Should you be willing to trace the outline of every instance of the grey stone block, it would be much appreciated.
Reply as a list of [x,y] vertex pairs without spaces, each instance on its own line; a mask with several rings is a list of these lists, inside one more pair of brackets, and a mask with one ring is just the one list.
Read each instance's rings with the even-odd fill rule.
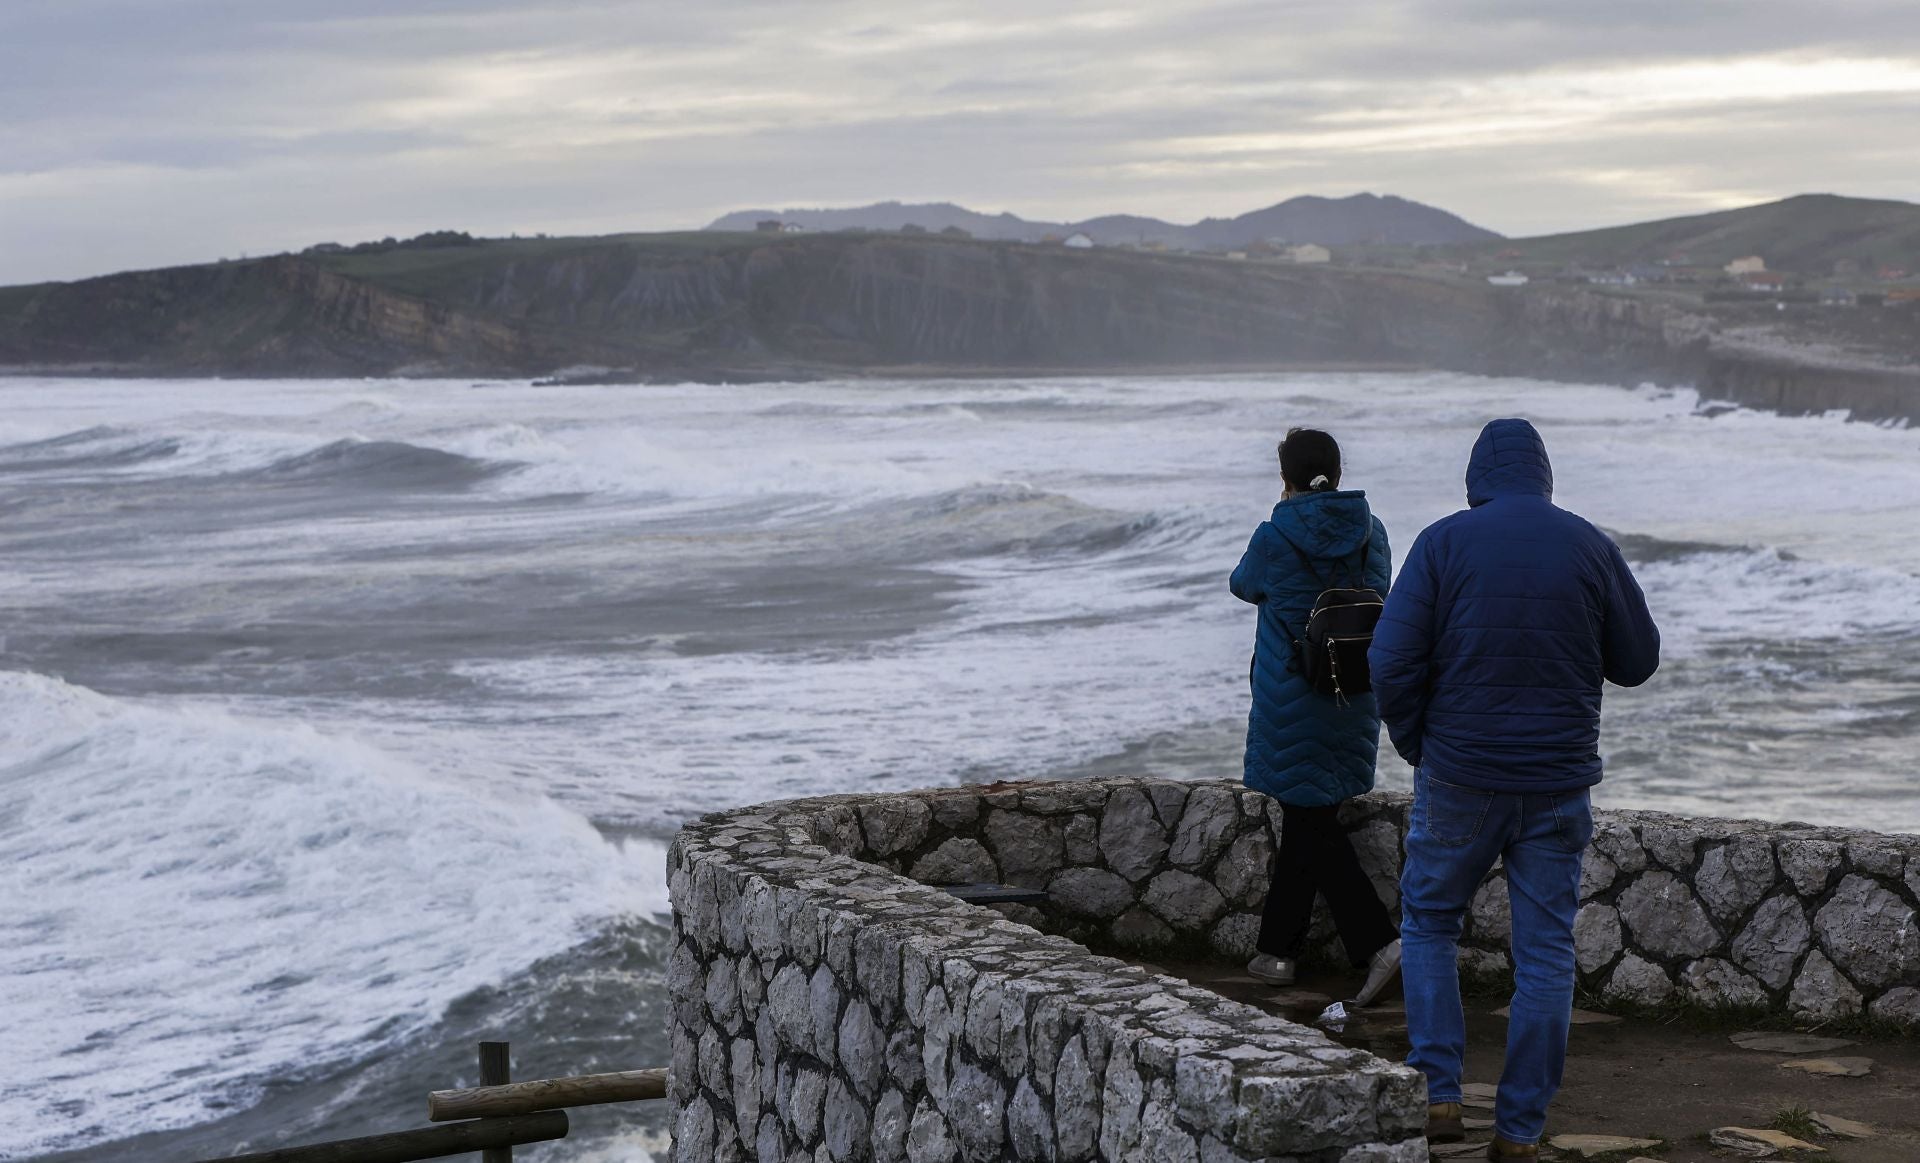
[[1782,894],[1765,901],[1756,909],[1753,917],[1732,943],[1733,960],[1776,991],[1785,988],[1791,980],[1795,966],[1811,945],[1812,933],[1802,906],[1794,896]]
[[1664,970],[1658,965],[1643,958],[1630,950],[1623,956],[1613,972],[1605,991],[1606,996],[1631,1003],[1652,1006],[1665,1001],[1673,992],[1673,983]]
[[1766,1006],[1771,999],[1761,985],[1724,960],[1707,958],[1692,962],[1682,972],[1679,985],[1682,996],[1695,1003],[1710,1008],[1754,1008]]
[[1152,805],[1146,795],[1136,788],[1117,789],[1110,797],[1100,825],[1100,849],[1109,867],[1132,881],[1140,881],[1151,875],[1165,857],[1169,844],[1166,830],[1154,813]]
[[1239,824],[1240,808],[1233,791],[1227,788],[1201,786],[1190,791],[1170,845],[1169,858],[1175,865],[1190,871],[1199,871],[1210,865],[1230,843]]
[[904,1094],[899,1090],[889,1087],[884,1092],[875,1107],[871,1125],[873,1163],[902,1163],[907,1158],[906,1142],[910,1121],[910,1114]]
[[1584,902],[1602,894],[1611,886],[1618,873],[1617,868],[1613,861],[1597,848],[1590,846],[1584,854],[1579,897]]
[[1059,1157],[1065,1163],[1082,1163],[1093,1158],[1099,1132],[1101,1079],[1087,1057],[1082,1039],[1077,1036],[1068,1040],[1060,1055],[1053,1077],[1053,1096]]
[[805,1147],[814,1143],[822,1128],[822,1108],[828,1090],[826,1074],[804,1065],[795,1071],[787,1107],[788,1124],[796,1139]]
[[1820,951],[1814,950],[1803,962],[1788,998],[1788,1007],[1795,1016],[1809,1020],[1824,1021],[1853,1016],[1861,1012],[1863,999],[1860,993]]
[[948,1120],[965,1158],[972,1159],[990,1159],[997,1156],[1006,1138],[1005,1113],[1009,1097],[1003,1084],[991,1074],[970,1062],[963,1060],[956,1065],[945,1108]]
[[1226,902],[1219,890],[1206,880],[1185,871],[1169,870],[1153,878],[1142,897],[1143,903],[1157,915],[1177,930],[1194,931],[1205,928],[1225,910]]
[[1025,1161],[1041,1161],[1052,1163],[1057,1158],[1052,1122],[1045,1103],[1029,1079],[1022,1077],[1016,1086],[1013,1098],[1007,1109],[1007,1126],[1008,1138],[1016,1158]]
[[924,843],[931,828],[933,813],[923,800],[910,796],[877,797],[859,806],[858,815],[871,852],[878,858],[915,850]]
[[1118,915],[1135,902],[1135,889],[1129,881],[1116,873],[1094,868],[1070,868],[1057,874],[1046,884],[1051,904],[1074,916],[1095,919],[1104,919]]
[[1121,949],[1153,949],[1171,942],[1174,934],[1171,928],[1144,907],[1134,907],[1110,924],[1108,931],[1109,939]]
[[1250,960],[1257,952],[1257,941],[1262,922],[1259,913],[1234,913],[1223,918],[1215,924],[1209,934],[1209,946],[1220,955],[1235,961]]
[[1777,878],[1772,845],[1763,836],[1741,836],[1707,852],[1694,879],[1696,889],[1715,917],[1724,922],[1735,921],[1766,896]]
[[1248,907],[1257,906],[1264,899],[1270,884],[1273,854],[1272,842],[1263,828],[1247,832],[1234,840],[1218,863],[1214,875],[1214,881],[1224,896],[1232,903]]
[[833,1163],[868,1163],[871,1157],[870,1117],[866,1108],[837,1076],[828,1085],[823,1126],[824,1144]]
[[1683,880],[1669,872],[1645,873],[1617,898],[1620,915],[1632,945],[1664,958],[1697,957],[1711,952],[1719,942],[1719,936],[1703,908]]
[[1047,877],[1060,868],[1064,861],[1064,829],[1058,821],[1047,817],[1026,815],[1004,810],[992,810],[988,815],[984,831],[999,868],[1007,883],[1037,887],[1045,884]]
[[1098,825],[1093,817],[1081,813],[1071,817],[1064,826],[1065,857],[1068,863],[1074,865],[1089,865],[1099,860]]
[[916,1108],[908,1133],[906,1149],[908,1163],[953,1163],[958,1157],[958,1146],[945,1117],[928,1099],[922,1099]]
[[1824,891],[1839,863],[1843,852],[1842,846],[1837,842],[1814,838],[1783,840],[1776,849],[1780,868],[1803,897],[1813,897]]
[[1617,957],[1623,948],[1621,927],[1617,910],[1607,905],[1589,904],[1582,907],[1577,914],[1574,929],[1577,968],[1584,974],[1599,973]]
[[989,852],[979,841],[966,838],[950,838],[915,862],[910,873],[913,879],[928,884],[999,883],[1000,874]]
[[1914,1028],[1920,1028],[1920,988],[1904,986],[1888,991],[1873,1002],[1868,1010],[1873,1017]]
[[863,1100],[871,1101],[876,1093],[883,1069],[884,1039],[870,1008],[865,1002],[855,999],[848,1002],[838,1028],[838,1042],[836,1060]]
[[1843,879],[1829,901],[1821,907],[1813,923],[1827,955],[1854,980],[1872,989],[1920,980],[1920,928],[1914,912],[1900,897],[1865,876],[1850,874]]

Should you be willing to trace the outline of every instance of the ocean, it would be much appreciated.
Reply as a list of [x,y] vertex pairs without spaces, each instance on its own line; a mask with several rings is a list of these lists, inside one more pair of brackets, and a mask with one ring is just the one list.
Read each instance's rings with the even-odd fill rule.
[[[1635,566],[1666,639],[1664,667],[1647,687],[1607,695],[1603,804],[1920,832],[1920,430],[1703,406],[1693,393],[1419,373],[864,382],[730,387],[548,387],[523,382],[0,380],[0,894],[1,1159],[187,1158],[422,1125],[425,1090],[473,1083],[476,1040],[511,1040],[519,1078],[665,1064],[663,847],[683,820],[723,807],[808,794],[1139,771],[1206,779],[1238,775],[1254,612],[1228,595],[1225,578],[1278,493],[1273,445],[1290,425],[1329,428],[1402,554],[1423,525],[1463,505],[1466,452],[1484,420],[1523,414],[1546,435],[1563,503],[1613,533]],[[581,1111],[566,1145],[521,1149],[519,1158],[599,1163],[661,1157],[666,1113],[657,1104]],[[1379,783],[1404,789],[1409,771],[1385,749]]]

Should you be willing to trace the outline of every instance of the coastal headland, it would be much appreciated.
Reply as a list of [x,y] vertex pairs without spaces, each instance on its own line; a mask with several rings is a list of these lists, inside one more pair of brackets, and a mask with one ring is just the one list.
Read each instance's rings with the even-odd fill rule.
[[1545,282],[1513,288],[1463,276],[1359,266],[1305,266],[1115,248],[1080,249],[932,235],[702,233],[491,240],[267,257],[0,289],[0,371],[44,375],[231,376],[544,376],[624,382],[795,380],[865,376],[1139,373],[1305,367],[1425,368],[1575,381],[1694,386],[1708,397],[1791,413],[1845,409],[1865,420],[1920,414],[1920,311],[1910,304],[1842,312]]

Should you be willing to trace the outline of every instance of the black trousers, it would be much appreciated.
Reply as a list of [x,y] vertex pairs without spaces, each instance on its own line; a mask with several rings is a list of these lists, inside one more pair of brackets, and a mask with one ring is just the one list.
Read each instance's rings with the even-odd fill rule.
[[1257,945],[1260,952],[1284,958],[1297,958],[1305,945],[1316,896],[1325,896],[1344,947],[1355,966],[1362,965],[1398,935],[1387,910],[1364,871],[1338,817],[1338,806],[1300,807],[1283,804],[1282,833]]

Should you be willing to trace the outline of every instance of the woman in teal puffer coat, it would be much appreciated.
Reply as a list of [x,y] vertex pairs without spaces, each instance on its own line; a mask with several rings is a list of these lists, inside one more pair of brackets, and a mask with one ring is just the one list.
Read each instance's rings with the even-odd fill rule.
[[1337,815],[1340,802],[1372,789],[1381,723],[1372,693],[1339,700],[1316,692],[1299,669],[1295,644],[1320,593],[1327,588],[1364,586],[1387,594],[1392,561],[1385,527],[1371,513],[1364,492],[1342,489],[1339,445],[1325,432],[1294,428],[1278,448],[1284,495],[1255,533],[1229,584],[1236,597],[1260,607],[1250,678],[1252,690],[1244,773],[1245,785],[1273,797],[1282,807],[1282,836],[1250,974],[1273,984],[1289,984],[1308,929],[1315,895],[1325,895],[1344,946],[1356,966],[1368,966],[1368,981],[1355,1000],[1366,1005],[1399,967],[1399,943],[1393,922],[1363,871]]

